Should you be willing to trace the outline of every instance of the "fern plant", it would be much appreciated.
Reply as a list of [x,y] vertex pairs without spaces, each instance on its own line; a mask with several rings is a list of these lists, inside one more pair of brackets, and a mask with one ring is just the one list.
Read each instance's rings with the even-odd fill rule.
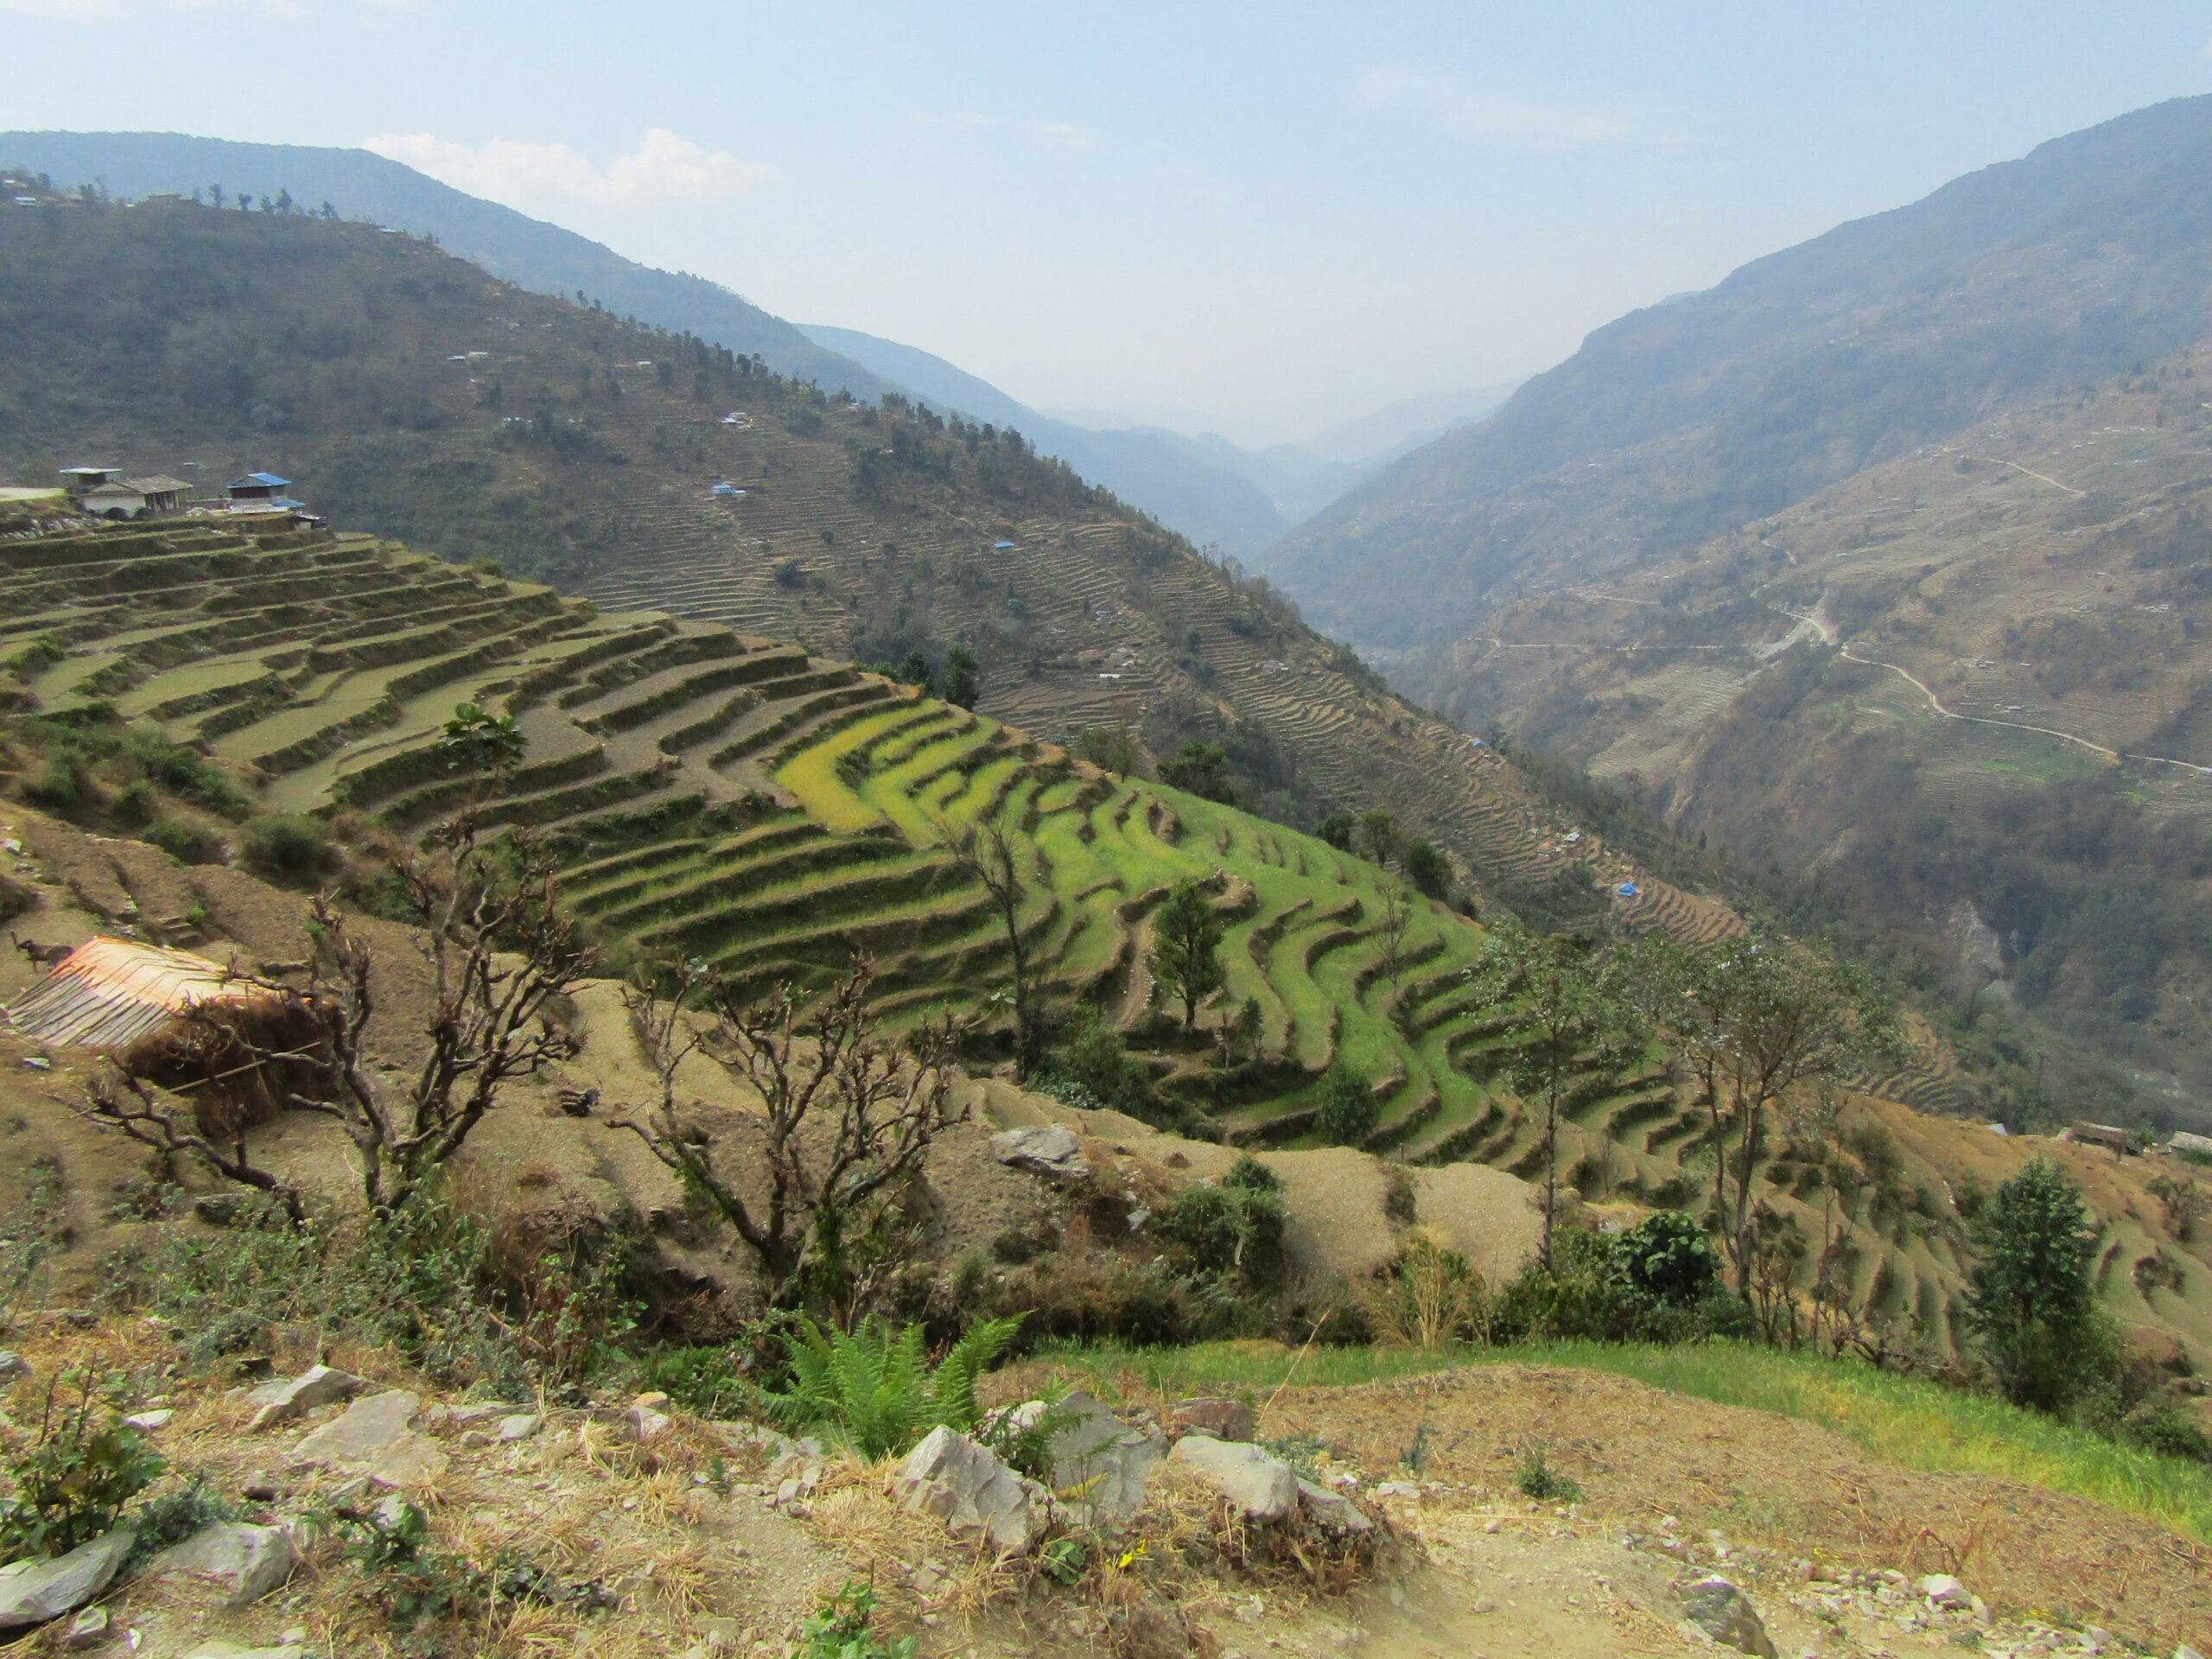
[[1024,1315],[977,1322],[931,1367],[922,1326],[912,1323],[897,1331],[879,1315],[870,1314],[850,1333],[803,1320],[789,1352],[790,1377],[782,1389],[754,1389],[755,1402],[765,1414],[788,1428],[829,1427],[860,1455],[872,1459],[901,1454],[940,1424],[966,1433],[975,1428],[982,1415],[976,1397],[976,1380],[1008,1348]]

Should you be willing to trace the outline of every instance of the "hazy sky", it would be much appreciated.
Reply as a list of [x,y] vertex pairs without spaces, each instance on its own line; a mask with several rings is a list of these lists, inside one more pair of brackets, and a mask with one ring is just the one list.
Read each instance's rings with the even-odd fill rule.
[[1544,367],[1620,311],[1713,282],[1738,264],[2070,130],[2167,97],[2212,91],[2212,3],[1714,4],[1207,3],[838,5],[452,0],[0,0],[0,126],[169,130],[262,142],[370,145],[465,188],[582,231],[636,258],[714,276],[787,318],[862,328],[937,352],[1035,405],[1201,412],[1245,440],[1291,435],[1409,394],[1488,384]]

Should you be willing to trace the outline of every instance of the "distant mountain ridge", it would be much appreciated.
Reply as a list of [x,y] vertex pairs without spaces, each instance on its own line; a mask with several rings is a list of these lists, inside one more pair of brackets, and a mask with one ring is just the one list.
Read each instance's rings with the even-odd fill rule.
[[0,163],[47,174],[62,190],[97,180],[119,198],[193,191],[219,182],[227,191],[262,194],[287,189],[310,207],[327,199],[344,215],[435,235],[446,249],[525,288],[572,298],[580,290],[618,313],[677,332],[688,331],[742,353],[759,355],[776,371],[874,398],[890,387],[883,379],[810,340],[797,328],[716,283],[641,265],[583,236],[450,188],[398,162],[362,149],[241,143],[175,134],[9,131],[0,134]]
[[[1977,1046],[2017,1099],[2076,1105],[2101,1084],[2046,1077],[2084,1055],[2113,1070],[2145,1122],[2201,1122],[2212,1075],[2212,97],[2132,112],[1743,267],[1714,287],[1620,317],[1486,421],[1413,453],[1285,538],[1261,563],[1318,626],[1369,652],[1420,704],[1608,780],[1681,831],[1800,884],[1808,922],[1854,933],[1880,952],[1940,965],[1961,1047]],[[1986,1039],[1982,1013],[2011,1001],[2056,1042]]]
[[802,331],[824,347],[861,363],[938,408],[1016,430],[1035,445],[1200,543],[1212,543],[1238,555],[1249,554],[1279,537],[1291,523],[1263,489],[1236,467],[1181,435],[1155,429],[1097,430],[1045,415],[933,353],[855,330],[808,323]]
[[856,330],[804,323],[807,335],[943,408],[1018,429],[1040,447],[1201,543],[1211,542],[1256,564],[1268,543],[1401,454],[1446,430],[1482,418],[1504,401],[1513,385],[1421,395],[1332,426],[1310,439],[1252,450],[1211,431],[1192,435],[1155,423],[1119,423],[1103,411],[1084,420],[1041,411],[935,354]]
[[938,407],[1017,429],[1027,437],[1192,540],[1249,556],[1358,476],[1333,474],[1295,494],[1296,512],[1286,514],[1255,479],[1183,436],[1160,431],[1096,433],[1030,411],[984,381],[930,353],[848,329],[796,327],[708,279],[649,268],[585,237],[444,185],[401,163],[362,149],[239,143],[173,133],[0,132],[0,163],[47,175],[64,191],[96,180],[118,198],[189,193],[219,182],[231,194],[288,192],[309,207],[327,200],[342,214],[435,236],[444,247],[523,287],[572,298],[580,291],[620,314],[760,357],[773,370],[876,401],[887,391],[905,391]]
[[2168,102],[2042,145],[2026,157],[1970,174],[1910,206],[1861,219],[1745,266],[1713,288],[1630,314],[1594,332],[1571,359],[1527,383],[1493,417],[1414,452],[1289,535],[1265,562],[1323,626],[1340,635],[1392,648],[1442,645],[1466,632],[1484,613],[1536,585],[1694,544],[1972,423],[2002,399],[2061,384],[2083,384],[2165,355],[2195,335],[2204,320],[2204,250],[2212,244],[2212,97]]

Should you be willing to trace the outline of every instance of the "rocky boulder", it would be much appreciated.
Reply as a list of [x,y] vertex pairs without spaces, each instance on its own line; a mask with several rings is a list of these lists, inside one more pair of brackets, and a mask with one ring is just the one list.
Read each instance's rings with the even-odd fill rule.
[[942,1425],[934,1430],[907,1455],[889,1484],[893,1497],[906,1509],[937,1516],[956,1535],[980,1535],[998,1551],[1017,1553],[1027,1550],[1043,1531],[1050,1518],[1052,1498],[1042,1486],[1020,1476],[984,1446]]
[[352,1396],[365,1385],[360,1378],[320,1363],[296,1376],[271,1382],[252,1391],[247,1402],[257,1408],[249,1430],[262,1431],[296,1419],[317,1408]]
[[1073,1181],[1088,1178],[1092,1170],[1074,1133],[1063,1126],[1017,1128],[992,1135],[990,1145],[994,1157],[1007,1166],[1055,1179]]
[[365,1473],[372,1484],[387,1487],[409,1485],[442,1474],[450,1462],[445,1452],[417,1428],[420,1402],[415,1394],[390,1390],[356,1402],[343,1414],[308,1433],[293,1450],[290,1460],[295,1468],[344,1468]]
[[1300,1511],[1321,1530],[1340,1539],[1362,1539],[1374,1531],[1374,1522],[1345,1497],[1300,1478],[1296,1483]]
[[1177,1434],[1200,1433],[1224,1441],[1250,1441],[1255,1432],[1255,1414],[1250,1406],[1243,1401],[1231,1398],[1185,1398],[1176,1402],[1169,1414],[1170,1428]]
[[1776,1649],[1756,1608],[1739,1587],[1725,1578],[1711,1575],[1680,1589],[1685,1618],[1719,1644],[1762,1659],[1777,1659]]
[[1170,1455],[1173,1462],[1186,1465],[1221,1492],[1249,1521],[1273,1522],[1286,1519],[1299,1504],[1299,1484],[1292,1465],[1250,1444],[1225,1441],[1192,1433],[1177,1441]]
[[43,1624],[73,1611],[99,1593],[112,1580],[136,1540],[130,1529],[118,1529],[58,1558],[19,1560],[0,1567],[0,1633]]
[[[1064,1507],[1079,1509],[1084,1520],[1109,1528],[1125,1525],[1140,1509],[1152,1469],[1166,1455],[1166,1440],[1156,1429],[1139,1429],[1122,1422],[1100,1401],[1077,1391],[1059,1402],[1058,1414],[1065,1424],[1047,1442],[1052,1461],[1052,1486]],[[1043,1401],[1032,1401],[1013,1409],[1009,1415],[1014,1425],[1027,1429],[1049,1409]]]
[[183,1542],[156,1555],[149,1568],[149,1574],[194,1583],[215,1590],[224,1608],[237,1610],[253,1605],[289,1580],[298,1560],[291,1538],[283,1527],[218,1522],[208,1526]]

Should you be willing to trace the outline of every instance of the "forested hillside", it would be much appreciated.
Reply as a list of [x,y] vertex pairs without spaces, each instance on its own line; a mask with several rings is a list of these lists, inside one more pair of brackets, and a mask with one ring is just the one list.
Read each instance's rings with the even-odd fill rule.
[[899,391],[944,412],[1018,429],[1045,454],[1061,459],[1197,543],[1248,556],[1335,494],[1342,486],[1299,493],[1297,511],[1285,517],[1244,472],[1270,463],[1224,444],[1219,455],[1199,442],[1159,431],[1095,431],[1039,415],[974,377],[921,351],[844,329],[795,327],[718,283],[645,266],[573,232],[450,188],[399,162],[365,150],[244,143],[167,133],[0,132],[0,157],[69,195],[82,185],[118,201],[159,194],[278,201],[433,238],[444,248],[523,288],[569,298],[582,294],[620,315],[760,359],[772,371],[874,400]]

